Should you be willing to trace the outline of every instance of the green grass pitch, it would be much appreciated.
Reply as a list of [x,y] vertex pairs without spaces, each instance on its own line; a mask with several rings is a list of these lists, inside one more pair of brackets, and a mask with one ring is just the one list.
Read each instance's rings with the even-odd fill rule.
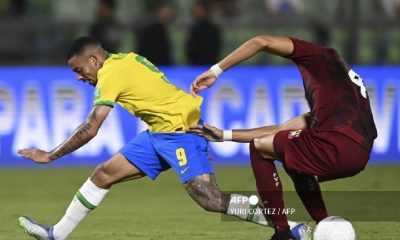
[[[221,215],[204,211],[186,194],[175,174],[171,170],[162,174],[155,182],[146,178],[114,186],[100,207],[90,214],[82,223],[71,236],[71,240],[103,239],[122,240],[148,240],[155,239],[171,240],[188,239],[192,240],[249,239],[269,239],[273,230],[245,222],[221,220]],[[58,169],[0,169],[0,236],[0,240],[31,239],[19,228],[17,218],[21,215],[31,216],[40,223],[47,224],[55,223],[63,214],[74,194],[90,174],[92,170],[87,168],[60,168]],[[355,177],[321,184],[323,190],[370,191],[400,191],[400,166],[371,166]],[[250,167],[216,167],[217,181],[222,189],[228,191],[255,191],[254,179]],[[397,221],[386,221],[353,222],[357,232],[359,240],[368,239],[400,239],[400,215]],[[280,172],[285,190],[293,190],[292,184],[285,173]]]

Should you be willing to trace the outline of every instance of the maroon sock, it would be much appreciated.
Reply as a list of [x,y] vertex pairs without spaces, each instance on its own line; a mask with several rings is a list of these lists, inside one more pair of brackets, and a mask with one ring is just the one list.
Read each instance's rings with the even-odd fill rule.
[[328,216],[328,215],[322,195],[319,184],[314,176],[300,174],[296,172],[285,169],[292,179],[295,186],[296,191],[301,200],[302,200],[303,204],[314,221],[319,222]]
[[263,158],[256,148],[254,144],[254,139],[250,143],[250,153],[251,163],[254,175],[256,180],[256,184],[258,192],[262,200],[264,207],[268,210],[270,214],[266,211],[266,214],[274,225],[276,231],[281,231],[289,229],[289,226],[287,220],[287,215],[281,214],[284,207],[282,188],[281,182],[279,178],[277,170],[273,161],[268,159]]

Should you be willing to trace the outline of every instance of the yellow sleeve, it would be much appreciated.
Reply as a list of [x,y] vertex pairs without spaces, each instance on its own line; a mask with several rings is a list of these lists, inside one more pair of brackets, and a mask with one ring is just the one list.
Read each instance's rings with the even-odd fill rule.
[[121,91],[120,90],[120,85],[117,83],[113,84],[112,78],[107,78],[109,79],[103,79],[106,81],[99,81],[96,87],[94,101],[94,105],[105,105],[113,107]]

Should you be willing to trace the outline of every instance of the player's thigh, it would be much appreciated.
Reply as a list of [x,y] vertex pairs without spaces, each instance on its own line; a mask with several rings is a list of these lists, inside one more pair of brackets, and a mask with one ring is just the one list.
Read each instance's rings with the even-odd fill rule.
[[211,163],[208,158],[208,143],[206,139],[195,134],[179,133],[167,133],[169,134],[154,133],[152,136],[154,140],[157,153],[172,167],[179,177],[182,183],[184,183],[197,176],[204,174],[210,174],[214,173]]
[[269,159],[277,159],[278,157],[274,149],[274,140],[275,134],[269,134],[259,138],[255,138],[254,140],[254,144],[256,148],[263,157]]
[[152,133],[148,131],[144,131],[128,142],[125,146],[121,148],[119,152],[134,166],[146,175],[153,180],[157,178],[160,173],[170,168],[170,166],[159,156],[155,150],[154,142],[151,138]]
[[120,182],[131,180],[143,177],[145,174],[143,173],[136,167],[132,164],[120,153],[117,153],[107,161],[101,164],[96,168],[91,177],[92,181],[99,187],[108,187],[113,184]]

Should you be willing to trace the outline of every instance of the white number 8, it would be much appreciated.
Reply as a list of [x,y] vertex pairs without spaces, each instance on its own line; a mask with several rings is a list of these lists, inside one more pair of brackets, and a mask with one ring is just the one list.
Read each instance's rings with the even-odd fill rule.
[[352,70],[350,70],[348,74],[350,78],[353,83],[360,87],[360,91],[361,95],[365,98],[367,98],[367,91],[363,81],[361,77]]

